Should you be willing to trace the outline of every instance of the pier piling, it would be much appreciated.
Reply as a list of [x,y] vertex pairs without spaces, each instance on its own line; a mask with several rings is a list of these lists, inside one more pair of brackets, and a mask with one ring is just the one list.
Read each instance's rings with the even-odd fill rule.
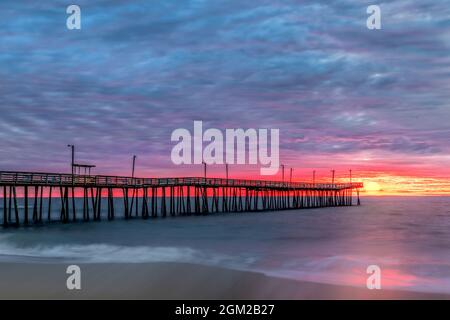
[[[244,212],[298,209],[353,205],[353,193],[356,189],[356,204],[360,205],[360,189],[363,183],[337,183],[327,184],[231,179],[189,177],[179,178],[135,178],[112,176],[92,176],[68,174],[0,171],[0,188],[3,188],[3,208],[2,223],[4,227],[30,224],[29,202],[32,202],[32,213],[31,220],[33,224],[43,224],[44,201],[47,201],[47,222],[57,221],[65,223],[78,221],[76,203],[77,198],[82,199],[82,221],[102,221],[102,200],[105,189],[105,217],[109,220],[114,220],[116,216],[114,201],[116,195],[122,193],[123,207],[123,218],[128,219],[139,216],[143,219],[171,216],[204,215],[232,212]],[[59,220],[52,216],[52,207],[59,204]],[[54,188],[61,201],[54,201]],[[19,200],[23,201],[23,211],[19,205]]]

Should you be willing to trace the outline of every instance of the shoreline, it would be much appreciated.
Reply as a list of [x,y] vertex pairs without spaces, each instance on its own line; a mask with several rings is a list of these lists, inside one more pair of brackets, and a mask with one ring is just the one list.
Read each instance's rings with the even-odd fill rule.
[[293,280],[275,277],[256,272],[236,270],[184,263],[165,262],[126,264],[121,263],[107,264],[102,263],[88,264],[78,264],[81,269],[81,290],[68,290],[66,286],[67,275],[66,268],[72,263],[26,263],[6,262],[0,264],[0,299],[36,299],[40,300],[53,299],[135,299],[206,300],[225,299],[236,300],[247,299],[251,300],[262,299],[272,300],[331,299],[439,299],[450,300],[450,294],[413,292],[397,290],[370,290],[363,288]]

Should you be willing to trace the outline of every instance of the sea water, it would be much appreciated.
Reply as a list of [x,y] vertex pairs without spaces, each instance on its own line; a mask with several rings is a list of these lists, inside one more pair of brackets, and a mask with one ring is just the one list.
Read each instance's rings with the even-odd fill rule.
[[[0,229],[0,262],[39,263],[127,263],[178,262],[216,266],[233,269],[262,272],[268,275],[300,280],[360,287],[366,287],[367,267],[374,264],[380,267],[382,288],[415,291],[450,293],[450,197],[364,197],[360,206],[263,212],[216,214],[205,216],[171,217],[144,220],[140,218],[85,223],[53,224],[43,226]],[[116,201],[116,213],[121,212],[120,201]],[[53,217],[60,213],[55,209]],[[82,205],[77,198],[78,206]]]

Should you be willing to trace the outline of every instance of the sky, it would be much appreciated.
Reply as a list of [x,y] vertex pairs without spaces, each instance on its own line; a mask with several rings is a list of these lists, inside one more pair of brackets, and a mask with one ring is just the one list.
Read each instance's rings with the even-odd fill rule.
[[[348,181],[351,168],[354,181],[364,181],[367,194],[388,195],[450,194],[450,7],[448,1],[431,0],[365,1],[265,1],[217,0],[91,1],[17,1],[1,0],[0,8],[0,170],[70,172],[70,150],[66,144],[75,144],[77,162],[96,164],[96,174],[130,175],[132,154],[137,155],[136,175],[144,177],[181,176],[201,176],[202,165],[175,165],[169,160],[172,147],[171,134],[177,128],[193,129],[193,120],[201,120],[206,128],[278,128],[280,132],[280,162],[293,170],[293,181],[311,181],[313,169],[319,181],[330,181],[332,169],[336,170],[336,181]],[[275,177],[260,176],[258,166],[230,165],[230,176],[257,179],[281,179],[281,172]],[[380,5],[382,30],[368,30],[366,7],[373,4]],[[81,7],[81,30],[68,30],[66,8],[70,3]],[[225,175],[224,165],[208,166],[208,175],[221,177]]]

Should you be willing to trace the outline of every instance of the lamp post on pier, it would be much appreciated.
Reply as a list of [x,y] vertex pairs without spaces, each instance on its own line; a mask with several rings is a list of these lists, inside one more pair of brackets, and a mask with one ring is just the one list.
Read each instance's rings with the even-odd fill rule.
[[134,180],[135,170],[135,164],[137,156],[135,155],[133,155],[132,166],[132,177]]
[[75,150],[75,146],[71,144],[69,144],[66,146],[71,148],[71,173],[73,177],[74,174],[74,162]]
[[206,166],[207,166],[206,162],[202,161],[202,163],[204,167],[204,178],[206,181],[206,171],[207,173],[206,169],[207,170]]

